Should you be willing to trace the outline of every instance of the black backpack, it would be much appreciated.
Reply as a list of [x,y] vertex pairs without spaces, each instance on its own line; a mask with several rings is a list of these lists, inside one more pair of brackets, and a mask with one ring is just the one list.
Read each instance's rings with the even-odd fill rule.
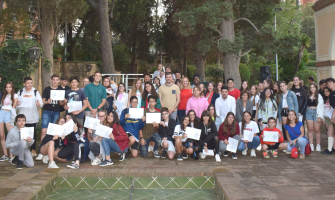
[[[34,94],[36,98],[37,90],[34,90]],[[22,94],[23,90],[18,91],[20,92],[20,95],[19,96],[23,95]]]

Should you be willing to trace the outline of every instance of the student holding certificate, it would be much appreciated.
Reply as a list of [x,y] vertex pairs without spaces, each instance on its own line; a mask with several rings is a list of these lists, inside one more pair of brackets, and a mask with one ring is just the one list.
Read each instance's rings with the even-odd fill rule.
[[162,139],[162,151],[161,158],[166,158],[168,155],[168,157],[171,161],[174,157],[175,153],[174,141],[172,138],[176,124],[176,122],[174,119],[170,118],[169,117],[169,112],[168,108],[165,107],[161,109],[161,113],[163,121],[160,122],[158,132]]
[[189,126],[190,121],[190,117],[187,115],[186,115],[182,118],[181,123],[181,124],[176,126],[172,137],[175,141],[175,147],[178,154],[177,160],[179,161],[183,161],[183,159],[187,159],[188,158],[187,154],[193,154],[193,142],[187,140],[186,128]]
[[[226,151],[227,147],[229,138],[232,138],[238,140],[239,143],[241,139],[240,136],[240,130],[238,122],[235,119],[234,113],[232,112],[228,112],[226,118],[219,128],[218,135],[220,141],[219,142],[219,152],[224,154],[222,155],[225,157],[229,156],[228,155],[228,151]],[[237,159],[236,153],[232,153],[232,159]]]
[[[258,135],[257,134],[259,133],[259,129],[257,123],[253,121],[251,121],[252,116],[250,112],[246,111],[243,113],[243,117],[242,122],[239,123],[240,128],[241,140],[241,141],[238,147],[238,151],[242,151],[242,155],[247,155],[248,148],[249,149],[251,149],[250,157],[256,157],[256,149],[259,145],[260,143],[260,139]],[[253,136],[252,141],[247,140],[243,137],[244,135],[245,134],[252,134]]]
[[5,145],[6,148],[10,148],[10,153],[16,157],[12,160],[12,164],[16,164],[16,169],[22,169],[23,164],[29,168],[34,166],[34,163],[32,155],[30,151],[29,152],[29,147],[34,143],[34,139],[33,139],[29,137],[25,140],[21,140],[20,131],[20,129],[25,127],[25,125],[26,117],[22,114],[20,114],[16,116],[15,120],[16,126],[13,127],[8,133]]
[[194,110],[189,110],[191,111],[188,111],[187,115],[189,116],[190,120],[189,125],[187,126],[194,128],[198,127],[199,123],[200,125],[200,120],[197,116]]
[[[269,149],[271,152],[273,157],[276,158],[277,158],[277,150],[282,150],[287,149],[287,145],[286,143],[282,143],[284,140],[283,135],[282,137],[281,131],[277,128],[276,127],[276,119],[273,117],[268,118],[267,126],[268,125],[269,126],[264,129],[263,130],[260,136],[261,140],[262,147],[263,153],[264,158],[269,158],[269,156],[267,152]],[[278,142],[273,142],[263,141],[264,137],[264,132],[267,132],[265,131],[275,132],[278,134],[278,138],[279,138]]]

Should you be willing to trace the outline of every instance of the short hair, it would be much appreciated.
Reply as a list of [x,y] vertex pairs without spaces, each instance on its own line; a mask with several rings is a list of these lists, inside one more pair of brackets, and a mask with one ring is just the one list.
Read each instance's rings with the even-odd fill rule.
[[151,94],[148,98],[148,102],[151,100],[149,99],[154,99],[156,103],[157,101],[157,99],[152,95]]
[[180,71],[176,70],[178,71],[173,72],[176,74],[177,73],[181,74]]
[[270,120],[274,120],[276,123],[276,119],[273,117],[269,117],[267,121],[269,123]]
[[67,76],[63,75],[64,76],[61,76],[60,80],[69,80]]
[[335,83],[335,79],[333,78],[328,78],[327,77],[326,82],[331,82]]
[[223,90],[228,90],[228,87],[225,85],[224,84],[221,88],[221,92]]
[[314,77],[313,76],[309,76],[308,79],[312,81],[314,81]]
[[26,118],[24,114],[18,114],[15,118],[15,123],[17,123],[18,119],[24,118],[26,121]]
[[197,73],[196,72],[193,76],[193,81],[195,77],[201,78],[199,77],[201,76]]
[[135,96],[131,96],[130,98],[130,102],[132,102],[135,98],[137,100],[139,99]]
[[161,115],[164,111],[165,112],[169,113],[169,109],[167,107],[163,107],[162,109],[161,107]]
[[97,70],[94,74],[95,77],[95,74],[100,73],[98,74],[102,74],[98,71]]
[[103,109],[98,111],[98,112],[102,112],[105,113],[106,117],[107,115],[107,110]]
[[327,80],[323,79],[319,81],[319,85],[321,85],[327,82],[325,81]]
[[234,79],[232,78],[228,78],[227,80],[227,84],[230,80],[231,81],[234,83]]
[[91,83],[94,82],[94,79],[92,74],[91,76],[88,77],[90,83],[91,81]]
[[71,76],[69,80],[70,84],[73,80],[77,80],[79,83],[79,78],[76,76]]
[[25,77],[24,79],[24,83],[27,83],[25,82],[33,79],[30,77]]
[[172,76],[172,73],[170,72],[165,72],[165,76],[170,75]]
[[240,94],[240,99],[242,99],[243,94],[247,94],[248,96],[248,100],[250,98],[250,94],[248,90],[242,90]]
[[146,72],[144,73],[143,74],[143,79],[145,76],[149,76],[151,79],[150,73]]
[[59,78],[59,75],[57,74],[53,74],[51,77],[51,79],[55,78]]

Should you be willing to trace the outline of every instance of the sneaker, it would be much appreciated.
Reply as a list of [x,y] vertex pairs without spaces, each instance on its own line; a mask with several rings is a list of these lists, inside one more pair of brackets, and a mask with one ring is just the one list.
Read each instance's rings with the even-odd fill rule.
[[299,159],[305,159],[305,154],[300,154]]
[[77,169],[81,168],[75,163],[74,163],[70,165],[67,165],[68,168]]
[[155,150],[154,153],[154,157],[156,158],[160,158],[160,156],[158,150]]
[[11,162],[12,165],[16,165],[18,160],[18,156],[14,156],[14,157]]
[[121,161],[125,160],[126,153],[121,153],[119,156],[119,161],[123,162]]
[[49,159],[48,155],[44,155],[46,156],[43,156],[42,162],[45,164],[48,164],[49,163]]
[[177,161],[183,161],[183,156],[180,152],[180,154],[178,154]]
[[286,151],[286,154],[291,154],[291,152],[290,151]]
[[263,152],[263,157],[265,158],[269,158],[269,156],[267,152]]
[[101,162],[102,161],[98,158],[95,158],[95,159],[91,161],[91,165],[95,166],[100,164]]
[[186,153],[182,153],[183,160],[184,159],[188,159],[188,154]]
[[225,151],[223,154],[224,157],[228,157],[228,151]]
[[113,165],[113,164],[112,160],[105,160],[98,165],[100,166],[106,166]]
[[16,169],[22,169],[22,161],[18,160],[16,165]]
[[41,153],[34,159],[40,161],[43,159],[43,155]]
[[320,144],[317,144],[316,149],[317,152],[321,152],[321,148]]
[[257,151],[261,151],[262,147],[261,143],[256,149]]
[[9,158],[8,160],[10,164],[14,158],[14,156],[10,157]]
[[277,154],[278,154],[277,150],[273,150],[272,152],[272,156],[275,158],[277,158]]
[[206,155],[201,152],[200,151],[199,155],[201,159],[205,159],[206,157]]
[[256,157],[255,149],[252,149],[250,155],[252,157]]
[[216,154],[215,157],[216,162],[221,162],[221,160],[219,154]]
[[332,154],[332,151],[330,151],[327,149],[323,151],[322,150],[321,154]]
[[286,153],[288,151],[285,149],[282,151]]
[[153,152],[154,147],[149,145],[148,148],[148,152]]
[[314,145],[312,144],[310,144],[311,150],[313,153],[314,149]]
[[4,155],[0,158],[0,162],[1,162],[5,161],[9,159],[8,156]]
[[[237,159],[236,153],[232,153],[232,159]],[[228,153],[227,154],[228,156]]]
[[49,162],[48,168],[59,168],[53,160],[50,164]]
[[246,148],[246,149],[242,151],[242,155],[247,155],[248,148]]
[[32,157],[36,157],[37,155],[36,151],[34,150],[35,149],[31,150]]
[[161,158],[166,158],[167,152],[166,150],[163,150],[161,156]]

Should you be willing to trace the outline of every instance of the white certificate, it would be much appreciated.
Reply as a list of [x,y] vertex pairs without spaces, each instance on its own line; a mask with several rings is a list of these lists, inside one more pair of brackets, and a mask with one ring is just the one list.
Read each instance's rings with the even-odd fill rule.
[[106,90],[107,95],[108,94],[112,94],[113,92],[112,87],[110,91],[107,89]]
[[74,123],[72,119],[71,120],[67,122],[63,125],[64,131],[64,135],[67,135],[73,132],[75,130],[73,129],[75,124]]
[[263,141],[268,142],[278,142],[278,132],[274,131],[264,131],[263,135],[264,133],[264,136]]
[[153,113],[147,112],[146,115],[146,123],[149,124],[149,123],[152,124],[153,122],[160,123],[161,119],[161,113]]
[[104,138],[110,138],[110,134],[112,133],[113,129],[109,127],[99,124],[98,124],[96,128],[95,134]]
[[299,116],[299,120],[301,123],[303,119],[303,115]]
[[81,111],[82,109],[82,102],[80,101],[72,101],[74,102],[67,103],[68,108],[69,106],[68,112],[70,113],[74,111]]
[[60,101],[64,100],[65,96],[65,90],[51,90],[50,93],[50,99],[54,100],[58,100]]
[[254,135],[251,131],[247,130],[244,130],[243,132],[243,136],[244,140],[248,140],[246,141],[252,142]]
[[47,133],[49,135],[53,135],[53,136],[57,135],[62,136],[64,132],[64,127],[61,125],[50,123],[48,124]]
[[116,101],[115,104],[117,108],[116,112],[117,112],[120,117],[123,109],[123,103],[118,101]]
[[201,152],[205,155],[210,156],[214,156],[214,151],[209,149],[208,148],[208,152],[207,154],[203,148],[203,152]]
[[328,114],[327,112],[327,117],[329,117],[329,119],[332,119],[332,114],[334,110],[335,109],[331,107],[330,111],[329,112]]
[[32,103],[33,105],[32,98],[26,97],[20,97],[18,100],[20,101],[20,105],[18,107],[32,108]]
[[21,136],[21,140],[24,140],[28,138],[29,137],[33,139],[34,137],[34,127],[23,127],[25,128],[21,128],[20,131]]
[[186,127],[186,131],[187,137],[188,138],[196,140],[199,140],[201,133],[201,129],[198,129],[190,127]]
[[228,141],[229,145],[228,143],[226,150],[231,152],[236,153],[238,145],[238,140],[234,139],[230,137],[229,136]]
[[134,119],[141,119],[142,117],[143,115],[144,117],[144,108],[129,108],[129,112],[130,116],[129,118]]
[[98,119],[86,116],[85,119],[84,127],[87,128],[89,128],[93,130],[96,130],[97,125],[100,124],[100,120]]

